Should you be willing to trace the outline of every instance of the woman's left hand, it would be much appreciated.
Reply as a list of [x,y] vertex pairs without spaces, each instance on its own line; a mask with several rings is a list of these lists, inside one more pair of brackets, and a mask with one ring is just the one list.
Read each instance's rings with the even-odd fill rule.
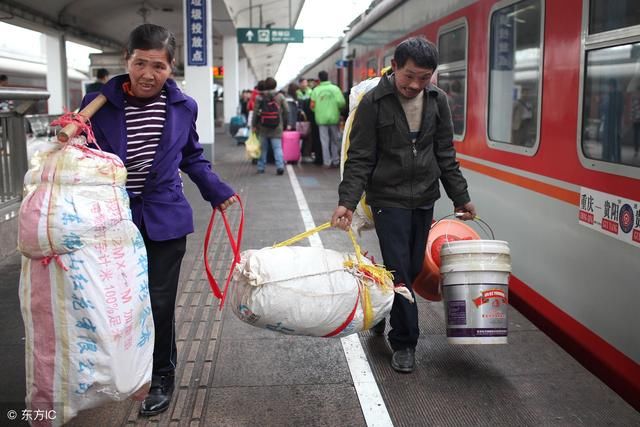
[[234,203],[237,201],[237,195],[233,194],[235,195],[232,196],[217,207],[219,209],[222,211],[226,210],[229,207]]

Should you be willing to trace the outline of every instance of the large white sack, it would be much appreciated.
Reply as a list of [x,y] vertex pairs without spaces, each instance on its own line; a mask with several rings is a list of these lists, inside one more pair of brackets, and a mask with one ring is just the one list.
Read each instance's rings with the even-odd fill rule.
[[[345,261],[356,259],[354,254],[344,254],[333,250],[313,247],[286,246],[244,251],[234,273],[231,302],[234,313],[243,321],[255,326],[294,335],[325,336],[341,330],[330,336],[343,336],[358,332],[374,325],[390,312],[394,297],[393,283],[390,277],[385,277],[381,285],[366,277],[358,269],[345,267]],[[364,308],[367,294],[371,304],[371,316],[366,326]],[[363,256],[362,262],[367,265],[373,264]]]
[[147,256],[143,238],[131,219],[128,196],[125,189],[126,171],[121,161],[113,155],[85,147],[82,139],[74,139],[71,143],[61,144],[54,142],[40,145],[31,158],[32,165],[25,178],[25,197],[20,209],[18,246],[23,254],[20,288],[21,309],[25,327],[26,407],[33,410],[57,410],[56,419],[33,424],[41,425],[60,425],[68,421],[80,410],[98,406],[109,401],[143,397],[150,383],[153,359],[154,329],[148,290]]

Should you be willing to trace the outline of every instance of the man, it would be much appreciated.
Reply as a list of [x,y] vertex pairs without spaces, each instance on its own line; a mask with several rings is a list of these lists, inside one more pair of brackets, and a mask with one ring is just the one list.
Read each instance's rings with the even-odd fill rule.
[[109,80],[109,73],[107,69],[103,68],[98,68],[96,75],[97,78],[95,82],[91,83],[86,86],[86,93],[99,92],[107,81]]
[[[373,212],[375,226],[386,268],[394,273],[394,284],[403,284],[410,289],[423,264],[426,242],[433,215],[434,202],[439,198],[439,180],[441,181],[460,219],[474,219],[476,212],[467,191],[467,184],[459,169],[452,141],[453,136],[451,116],[445,93],[429,82],[437,66],[438,54],[435,46],[422,37],[413,37],[397,45],[391,65],[393,73],[382,77],[378,85],[364,96],[358,106],[350,135],[350,144],[342,182],[339,187],[339,205],[335,210],[331,220],[333,225],[346,230],[350,225],[353,213],[364,189]],[[395,371],[409,373],[414,369],[416,347],[419,335],[417,304],[396,295],[390,315],[391,330],[387,336],[394,352],[390,364]],[[384,333],[385,322],[383,321],[373,328],[380,335]]]
[[4,87],[9,86],[8,82],[8,78],[7,75],[3,74],[1,74],[0,77],[0,87]]
[[339,87],[328,81],[328,73],[325,71],[320,71],[318,75],[320,84],[314,88],[311,94],[311,110],[313,110],[315,119],[319,129],[319,134],[322,150],[323,165],[325,168],[336,167],[340,164],[341,140],[340,133],[338,127],[341,111],[346,105],[345,99]]
[[296,92],[296,94],[298,101],[304,101],[309,99],[311,95],[312,90],[309,86],[308,84],[308,80],[305,78],[300,78],[298,81],[298,85],[299,87]]

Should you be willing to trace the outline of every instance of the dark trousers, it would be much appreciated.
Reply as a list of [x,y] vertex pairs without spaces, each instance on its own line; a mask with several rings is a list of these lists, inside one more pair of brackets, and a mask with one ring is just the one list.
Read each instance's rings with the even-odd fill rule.
[[181,263],[186,250],[186,237],[165,241],[152,241],[143,234],[148,260],[149,288],[152,311],[155,329],[155,339],[153,357],[153,375],[160,375],[174,374],[177,358],[177,353],[175,341],[175,306]]
[[[394,274],[394,284],[403,284],[413,292],[412,287],[413,282],[422,269],[425,253],[426,243],[433,215],[433,209],[376,208],[372,211],[385,267]],[[396,294],[390,316],[390,323],[391,329],[388,336],[393,351],[409,348],[415,348],[418,342],[419,334],[417,303],[411,303],[403,297]]]

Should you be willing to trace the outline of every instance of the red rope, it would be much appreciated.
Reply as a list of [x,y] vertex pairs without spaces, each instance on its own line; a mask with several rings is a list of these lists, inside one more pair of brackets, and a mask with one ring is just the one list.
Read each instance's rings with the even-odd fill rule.
[[[220,300],[219,309],[222,309],[227,295],[228,287],[232,277],[235,266],[240,262],[240,250],[244,224],[244,209],[240,197],[236,194],[235,196],[239,203],[241,215],[237,235],[235,239],[225,212],[217,208],[213,210],[207,229],[204,243],[203,254],[204,261],[207,278],[214,296]],[[220,210],[233,254],[233,260],[228,273],[223,292],[220,288],[211,271],[207,255],[209,247],[211,232],[213,228],[215,215],[217,210]]]
[[77,126],[78,130],[77,134],[84,133],[86,134],[88,144],[89,143],[93,143],[100,148],[95,138],[89,118],[79,113],[70,112],[65,107],[65,112],[62,116],[55,120],[51,122],[50,126],[59,126],[63,127],[63,128],[69,124],[73,124]]
[[54,254],[54,255],[44,257],[41,262],[44,266],[48,266],[50,263],[52,259],[65,271],[68,271],[69,269],[70,268],[66,267],[60,258],[58,254]]
[[326,338],[335,336],[342,332],[353,320],[357,311],[359,301],[360,297],[360,292],[358,292],[356,301],[354,307],[352,311],[344,322],[333,331],[323,336],[324,337]]

